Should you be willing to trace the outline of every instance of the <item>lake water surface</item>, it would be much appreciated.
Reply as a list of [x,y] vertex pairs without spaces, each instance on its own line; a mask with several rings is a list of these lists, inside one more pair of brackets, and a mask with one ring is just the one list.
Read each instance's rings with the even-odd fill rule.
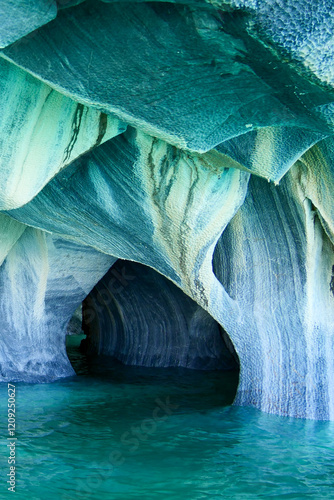
[[[173,499],[177,500],[224,499],[248,500],[257,499],[334,499],[334,423],[285,418],[265,414],[253,409],[231,406],[238,379],[237,373],[200,372],[192,370],[131,368],[116,364],[107,370],[102,360],[88,361],[78,350],[78,335],[69,339],[69,353],[79,376],[48,384],[32,385],[16,383],[16,496],[16,500],[62,500],[69,499],[130,500]],[[0,452],[1,468],[0,498],[7,498],[14,493],[7,491],[8,458],[7,437],[7,384],[0,384],[0,398],[2,411]]]

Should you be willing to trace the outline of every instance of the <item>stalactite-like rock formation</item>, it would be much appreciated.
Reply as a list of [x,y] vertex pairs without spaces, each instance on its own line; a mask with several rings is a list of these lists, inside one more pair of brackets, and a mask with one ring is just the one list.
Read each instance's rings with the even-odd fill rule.
[[[334,106],[332,50],[333,9],[330,3],[310,2],[232,0],[224,2],[193,0],[182,2],[114,2],[95,0],[41,0],[37,2],[4,0],[1,4],[0,53],[0,307],[2,326],[0,337],[0,380],[44,381],[73,374],[65,352],[66,325],[76,308],[119,258],[140,263],[160,273],[151,285],[169,296],[169,310],[157,293],[149,304],[150,280],[143,281],[143,289],[132,288],[133,304],[145,303],[145,319],[155,332],[152,310],[161,310],[163,339],[178,322],[177,302],[188,320],[195,310],[205,316],[207,349],[215,337],[218,323],[240,359],[240,380],[236,401],[278,414],[320,419],[334,419],[334,270],[333,156]],[[149,365],[155,357],[135,349],[132,339],[140,340],[140,327],[123,342],[123,361]],[[183,344],[188,332],[182,329],[179,339],[171,332],[172,343],[156,354],[164,365],[173,363],[172,349]],[[122,321],[106,324],[102,333],[116,333],[130,323]],[[206,354],[201,327],[200,334],[202,356]],[[141,314],[139,305],[131,308],[131,315]],[[106,321],[108,308],[100,314]],[[121,306],[129,311],[125,298]]]

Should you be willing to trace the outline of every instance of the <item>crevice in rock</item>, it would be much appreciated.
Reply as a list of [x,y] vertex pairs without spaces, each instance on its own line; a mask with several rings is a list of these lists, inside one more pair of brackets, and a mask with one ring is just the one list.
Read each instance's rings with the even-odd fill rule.
[[83,330],[86,336],[81,345],[81,351],[90,356],[108,357],[111,363],[155,368],[178,367],[200,370],[209,370],[239,371],[239,360],[232,343],[227,334],[210,315],[166,278],[150,268],[134,262],[118,260],[94,288],[83,303]]

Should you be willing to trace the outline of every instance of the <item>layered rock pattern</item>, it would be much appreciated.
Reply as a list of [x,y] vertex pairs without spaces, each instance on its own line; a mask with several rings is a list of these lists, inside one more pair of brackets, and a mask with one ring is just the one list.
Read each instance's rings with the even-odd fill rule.
[[[131,316],[140,315],[141,300],[146,304],[148,324],[154,320],[146,298],[155,286],[168,293],[175,316],[161,309],[165,334],[177,323],[176,301],[182,291],[219,324],[233,344],[240,361],[240,380],[236,403],[252,405],[275,414],[334,420],[333,215],[333,102],[331,51],[321,50],[330,45],[331,7],[313,0],[311,10],[300,0],[296,10],[291,2],[238,0],[221,3],[198,1],[168,3],[77,1],[37,2],[33,23],[26,14],[29,2],[20,8],[11,1],[3,2],[6,19],[0,35],[4,49],[0,54],[1,115],[0,128],[0,307],[2,323],[0,350],[1,380],[50,380],[73,373],[65,354],[64,342],[66,325],[72,313],[118,258],[143,264],[161,273],[158,280],[144,283],[145,295],[134,287]],[[145,364],[145,354],[124,342],[124,360]],[[126,324],[106,324],[102,332],[117,332]],[[171,344],[165,344],[164,364],[172,364]],[[100,345],[113,346],[111,335]],[[116,356],[120,344],[116,343],[111,350]],[[207,326],[208,346],[213,331]],[[8,20],[18,8],[15,23]],[[156,309],[163,307],[157,294]],[[274,22],[267,22],[273,12]]]
[[75,374],[66,355],[65,343],[66,328],[75,308],[86,296],[95,283],[102,277],[115,260],[111,257],[97,252],[92,249],[61,240],[43,231],[23,226],[24,230],[21,236],[9,251],[0,271],[0,287],[1,291],[0,308],[2,329],[0,349],[1,371],[1,380],[43,382]]
[[[334,247],[322,226],[316,209],[299,184],[300,172],[297,163],[284,178],[278,188],[256,177],[252,177],[245,203],[226,229],[215,250],[214,263],[214,272],[232,299],[236,300],[240,308],[240,314],[248,319],[248,325],[234,332],[232,337],[244,371],[239,388],[238,401],[252,403],[261,399],[261,407],[267,411],[302,417],[324,418],[328,414],[333,415],[334,401],[330,382],[334,372],[334,354],[333,333],[334,323],[333,296],[330,290]],[[250,359],[262,360],[250,367]],[[252,332],[250,344],[246,328]],[[291,331],[295,331],[295,337],[291,337]],[[241,353],[245,356],[244,363]]]
[[116,118],[112,117],[76,102],[59,93],[12,64],[0,58],[0,83],[3,94],[1,103],[0,144],[1,151],[0,166],[0,181],[2,188],[0,195],[0,210],[6,210],[18,207],[28,202],[63,168],[79,156],[125,130],[126,126]]

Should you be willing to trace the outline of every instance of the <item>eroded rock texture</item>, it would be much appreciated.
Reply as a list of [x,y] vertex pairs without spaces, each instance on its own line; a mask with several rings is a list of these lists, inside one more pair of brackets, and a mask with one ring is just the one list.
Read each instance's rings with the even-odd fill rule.
[[66,355],[65,343],[66,327],[73,313],[73,309],[82,301],[95,283],[106,271],[115,260],[111,257],[97,252],[90,248],[80,246],[68,241],[64,241],[40,230],[21,225],[22,234],[8,253],[0,272],[0,285],[1,293],[0,304],[2,336],[0,345],[1,375],[2,380],[20,380],[37,382],[53,380],[58,377],[73,375],[74,372]]
[[[165,345],[162,364],[173,364],[171,352],[181,339],[172,331],[170,345],[166,336],[179,320],[177,306],[186,302],[184,318],[189,316],[188,299],[180,299],[181,289],[206,315],[207,325],[219,324],[232,342],[240,361],[240,381],[236,401],[278,414],[321,419],[334,419],[334,355],[333,152],[332,3],[236,0],[223,2],[193,1],[162,3],[60,0],[56,2],[35,2],[34,16],[28,16],[30,2],[3,1],[0,37],[4,48],[0,54],[0,232],[0,307],[2,323],[0,350],[1,380],[50,380],[72,373],[64,348],[66,325],[75,309],[118,258],[140,263],[160,273],[155,281],[144,280],[143,291],[134,287],[131,315],[139,326],[140,303],[145,303],[146,321],[154,330],[153,309],[161,310]],[[140,340],[141,326],[123,344],[123,361],[145,364],[154,363],[131,340]],[[165,309],[158,293],[147,303],[151,287],[170,297]],[[104,331],[120,332],[125,322],[106,323]],[[208,326],[205,345],[208,349],[214,331]],[[180,337],[188,337],[180,326]]]

